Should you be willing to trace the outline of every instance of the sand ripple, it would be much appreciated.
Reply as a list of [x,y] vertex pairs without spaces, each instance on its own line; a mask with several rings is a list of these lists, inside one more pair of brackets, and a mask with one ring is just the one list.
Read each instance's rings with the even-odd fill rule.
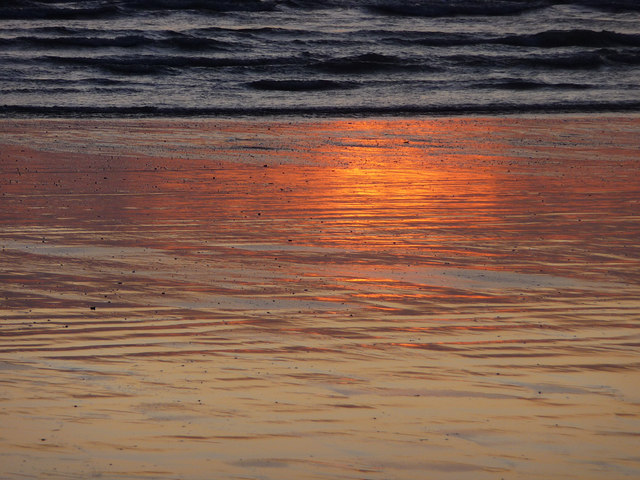
[[331,121],[2,121],[0,160],[0,385],[0,476],[31,478],[207,479],[212,478],[470,478],[631,478],[638,475],[640,304],[640,123],[637,118],[545,118]]

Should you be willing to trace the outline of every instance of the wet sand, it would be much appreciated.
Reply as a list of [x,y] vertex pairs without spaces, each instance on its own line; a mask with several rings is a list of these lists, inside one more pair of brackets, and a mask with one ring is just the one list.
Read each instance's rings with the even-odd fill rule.
[[619,479],[640,477],[640,116],[545,116],[540,117],[344,120],[0,120],[0,478],[51,479],[532,479]]

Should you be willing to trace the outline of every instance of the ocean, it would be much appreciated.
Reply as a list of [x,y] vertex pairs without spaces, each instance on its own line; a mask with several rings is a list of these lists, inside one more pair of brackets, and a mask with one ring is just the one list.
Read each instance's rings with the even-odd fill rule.
[[640,2],[633,0],[475,0],[402,0],[229,0],[9,1],[0,6],[0,116],[159,116],[353,115],[490,114],[555,112],[640,112]]
[[567,480],[640,479],[640,47],[640,0],[428,0],[131,0],[115,1],[5,0],[0,2],[0,479],[246,480]]

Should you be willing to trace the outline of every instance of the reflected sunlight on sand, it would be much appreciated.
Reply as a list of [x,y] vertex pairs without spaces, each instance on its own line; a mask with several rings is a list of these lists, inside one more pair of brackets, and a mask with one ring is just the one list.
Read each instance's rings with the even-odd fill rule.
[[0,278],[0,422],[0,476],[61,479],[101,477],[125,479],[300,478],[382,479],[631,478],[640,475],[637,451],[640,293],[640,119],[636,117],[546,117],[355,120],[2,120],[0,139]]

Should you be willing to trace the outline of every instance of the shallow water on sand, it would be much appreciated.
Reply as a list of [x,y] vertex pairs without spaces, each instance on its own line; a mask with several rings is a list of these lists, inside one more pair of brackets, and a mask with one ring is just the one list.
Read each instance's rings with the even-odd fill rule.
[[633,478],[639,475],[640,388],[637,381],[640,368],[640,119],[636,117],[547,117],[533,118],[338,120],[117,121],[3,120],[0,124],[0,477],[158,479],[260,478],[269,479],[331,478],[360,479]]

